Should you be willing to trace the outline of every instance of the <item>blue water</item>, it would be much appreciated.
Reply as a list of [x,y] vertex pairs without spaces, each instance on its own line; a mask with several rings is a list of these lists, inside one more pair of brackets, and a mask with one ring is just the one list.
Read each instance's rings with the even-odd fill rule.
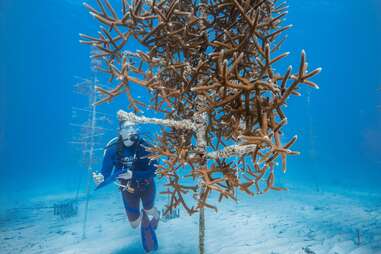
[[[299,139],[293,148],[301,152],[300,156],[290,157],[288,161],[288,173],[282,178],[285,183],[297,185],[336,187],[381,194],[381,53],[381,2],[376,0],[359,1],[329,0],[289,0],[289,14],[286,22],[295,25],[288,33],[288,38],[281,50],[292,52],[285,62],[298,66],[301,49],[306,50],[310,69],[322,67],[323,71],[314,79],[321,89],[301,88],[302,96],[290,98],[286,112],[289,122],[285,128],[286,136],[298,135]],[[78,77],[91,77],[89,47],[78,43],[78,33],[93,34],[97,31],[96,23],[78,0],[42,0],[24,1],[0,0],[0,162],[0,202],[7,207],[18,205],[31,196],[74,191],[80,175],[86,176],[85,168],[79,163],[81,154],[68,143],[76,133],[70,125],[73,120],[71,107],[86,104],[86,100],[73,92],[73,85],[78,81]],[[116,103],[99,107],[102,111],[115,115],[116,111],[125,108],[125,98],[120,98]]]

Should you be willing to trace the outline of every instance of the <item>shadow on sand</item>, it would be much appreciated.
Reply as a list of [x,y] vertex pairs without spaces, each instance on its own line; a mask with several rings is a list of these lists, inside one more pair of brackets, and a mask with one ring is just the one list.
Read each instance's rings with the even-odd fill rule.
[[142,246],[140,241],[137,240],[127,246],[125,246],[111,253],[112,254],[145,254],[145,252]]

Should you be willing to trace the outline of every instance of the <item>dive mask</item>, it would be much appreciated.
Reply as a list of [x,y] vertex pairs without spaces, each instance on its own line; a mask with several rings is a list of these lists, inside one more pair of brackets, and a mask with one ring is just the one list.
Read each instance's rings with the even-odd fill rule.
[[121,126],[119,133],[123,141],[124,145],[128,147],[129,146],[133,145],[134,143],[138,138],[138,131],[134,124],[127,123],[129,124],[123,123]]

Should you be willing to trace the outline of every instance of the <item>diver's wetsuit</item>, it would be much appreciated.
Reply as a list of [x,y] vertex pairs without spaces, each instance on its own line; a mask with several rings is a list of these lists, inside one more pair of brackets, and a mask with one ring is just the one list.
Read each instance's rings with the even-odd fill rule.
[[156,162],[143,157],[149,154],[142,145],[149,146],[143,139],[139,138],[131,147],[126,147],[120,139],[108,146],[106,149],[101,172],[106,180],[111,174],[113,170],[120,170],[123,168],[128,169],[132,171],[132,178],[128,180],[120,180],[122,185],[125,185],[129,181],[130,187],[134,189],[132,193],[127,190],[121,190],[124,204],[129,221],[135,221],[140,216],[140,200],[142,200],[143,208],[146,210],[153,209],[156,190],[154,179],[156,167],[154,165]]

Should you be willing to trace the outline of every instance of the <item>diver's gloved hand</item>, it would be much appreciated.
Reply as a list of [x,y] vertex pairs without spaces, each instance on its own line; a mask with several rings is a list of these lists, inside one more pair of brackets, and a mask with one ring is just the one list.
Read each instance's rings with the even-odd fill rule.
[[121,174],[116,178],[121,179],[128,180],[132,178],[132,171],[130,170],[128,170],[124,173]]
[[104,180],[104,176],[100,173],[93,172],[92,175],[93,178],[96,185],[97,186],[103,182]]

